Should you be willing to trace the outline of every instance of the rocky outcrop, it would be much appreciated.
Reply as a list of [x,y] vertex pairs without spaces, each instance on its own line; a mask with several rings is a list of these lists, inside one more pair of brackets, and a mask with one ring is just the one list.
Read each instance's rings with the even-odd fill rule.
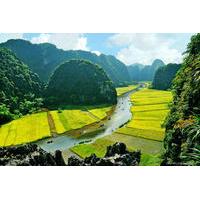
[[139,165],[141,154],[141,152],[139,151],[130,152],[126,150],[126,145],[123,143],[115,143],[114,145],[110,146],[107,147],[107,150],[105,156],[102,158],[97,157],[94,153],[90,156],[85,158],[86,159],[81,160],[73,156],[68,159],[68,165],[71,166],[135,166]]
[[57,150],[54,155],[51,154],[43,150],[35,144],[27,144],[29,145],[24,145],[16,147],[6,147],[0,148],[0,165],[7,166],[63,166],[66,164],[65,163],[62,156],[61,151]]

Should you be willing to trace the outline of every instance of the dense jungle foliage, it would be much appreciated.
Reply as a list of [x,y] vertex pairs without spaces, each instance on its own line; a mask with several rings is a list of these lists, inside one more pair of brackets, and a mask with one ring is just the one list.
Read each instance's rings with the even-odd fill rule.
[[189,44],[188,44],[185,58],[181,68],[178,72],[175,78],[173,83],[173,87],[174,95],[170,113],[166,121],[166,134],[164,143],[165,147],[165,151],[163,165],[200,165],[200,33],[193,35]]
[[72,60],[66,62],[58,67],[50,79],[50,80],[45,92],[46,105],[51,106],[58,106],[66,104],[80,105],[91,104],[89,105],[98,104],[115,104],[117,100],[116,98],[117,96],[115,88],[113,84],[108,77],[102,68],[97,65],[90,63],[92,62],[81,60]]
[[11,120],[13,117],[32,112],[42,105],[42,99],[40,98],[42,90],[42,85],[37,75],[31,72],[28,66],[22,62],[9,50],[4,48],[0,48],[0,122],[1,124]]
[[172,82],[175,77],[178,70],[180,69],[181,65],[179,64],[173,64],[171,63],[169,64],[159,68],[156,70],[152,84],[153,89],[166,90],[170,88],[171,88],[171,86]]
[[31,68],[33,72],[37,73],[42,81],[47,82],[57,66],[61,64],[66,61],[73,59],[81,59],[90,61],[101,66],[107,74],[109,78],[113,81],[115,85],[119,86],[120,85],[127,85],[131,81],[126,65],[117,59],[113,56],[106,55],[102,54],[98,56],[95,54],[88,51],[74,50],[65,51],[57,48],[55,45],[47,43],[37,44],[33,44],[29,41],[17,39],[17,40],[12,39],[0,44],[0,46],[5,47],[10,49],[25,63]]

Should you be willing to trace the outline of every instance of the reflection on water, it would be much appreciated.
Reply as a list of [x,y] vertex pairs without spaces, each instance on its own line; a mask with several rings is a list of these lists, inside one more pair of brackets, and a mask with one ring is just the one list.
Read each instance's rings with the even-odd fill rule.
[[130,94],[136,91],[137,90],[134,90],[120,97],[118,97],[118,100],[116,108],[113,114],[110,119],[105,124],[105,129],[104,131],[97,134],[98,135],[93,135],[82,138],[71,138],[65,135],[57,136],[59,137],[45,139],[38,142],[37,143],[40,147],[49,152],[53,152],[58,149],[62,151],[67,149],[82,142],[89,141],[87,142],[92,142],[98,138],[111,134],[113,132],[128,121],[129,120],[130,120],[132,115],[130,110],[131,106],[130,98]]

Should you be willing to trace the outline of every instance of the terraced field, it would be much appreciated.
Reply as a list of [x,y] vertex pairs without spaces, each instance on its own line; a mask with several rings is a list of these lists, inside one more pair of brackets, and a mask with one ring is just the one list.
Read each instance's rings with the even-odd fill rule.
[[139,86],[136,84],[134,85],[130,85],[126,87],[120,87],[116,88],[117,94],[119,96],[124,94],[125,93],[137,88]]
[[172,99],[171,92],[166,91],[162,91],[147,89],[143,89],[133,94],[131,98],[133,105],[131,109],[133,116],[132,120],[124,127],[119,129],[114,133],[110,135],[97,140],[93,143],[87,144],[83,144],[73,147],[71,150],[82,157],[89,156],[92,152],[99,156],[104,156],[107,146],[112,144],[116,142],[124,142],[127,146],[129,150],[135,150],[140,149],[142,152],[141,162],[140,165],[160,165],[160,156],[162,149],[162,142],[164,135],[164,130],[161,126],[168,112],[168,104]]
[[89,107],[88,110],[84,107],[82,110],[81,108],[75,109],[71,109],[60,111],[53,111],[37,113],[37,114],[28,115],[1,126],[0,129],[0,146],[5,146],[16,145],[36,141],[43,138],[48,137],[54,136],[54,134],[61,134],[68,131],[81,128],[89,124],[99,121],[107,115],[107,112],[111,110],[110,106],[101,106],[97,107]]
[[171,92],[167,91],[163,91],[148,89],[144,89],[134,94],[131,98],[133,105],[131,110],[133,115],[133,119],[128,123],[126,127],[119,129],[118,132],[121,133],[138,137],[155,140],[162,141],[164,137],[164,127],[163,129],[161,125],[162,125],[167,114],[169,110],[168,109],[168,105],[172,98]]

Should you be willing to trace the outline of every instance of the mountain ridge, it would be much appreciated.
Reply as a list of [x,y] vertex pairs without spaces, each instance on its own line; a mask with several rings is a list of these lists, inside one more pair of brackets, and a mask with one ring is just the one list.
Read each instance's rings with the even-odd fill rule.
[[112,55],[108,55],[102,54],[98,56],[94,53],[88,51],[78,50],[70,50],[66,51],[61,49],[58,49],[55,45],[48,43],[34,44],[29,41],[20,39],[12,39],[0,44],[1,47],[5,47],[12,50],[20,59],[32,69],[32,71],[38,74],[41,80],[47,82],[57,66],[64,62],[72,59],[76,59],[87,60],[96,64],[100,65],[104,70],[112,81],[117,85],[123,84],[123,83],[131,81],[128,71],[127,66]]

